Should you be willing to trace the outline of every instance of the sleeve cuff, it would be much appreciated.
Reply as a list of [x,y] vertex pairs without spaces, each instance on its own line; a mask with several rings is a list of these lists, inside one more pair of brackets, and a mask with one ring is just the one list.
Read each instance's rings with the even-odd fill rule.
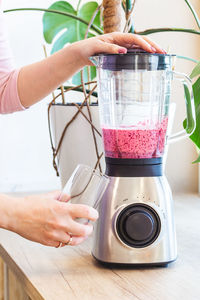
[[[13,97],[12,96],[11,94],[11,98],[13,98],[13,101],[14,103],[13,104],[15,108],[15,111],[19,111],[28,109],[29,108],[25,108],[21,103],[18,91],[18,77],[20,70],[21,69],[18,69],[13,72],[13,78],[11,86],[11,93],[13,93]],[[13,83],[13,87],[12,85]]]

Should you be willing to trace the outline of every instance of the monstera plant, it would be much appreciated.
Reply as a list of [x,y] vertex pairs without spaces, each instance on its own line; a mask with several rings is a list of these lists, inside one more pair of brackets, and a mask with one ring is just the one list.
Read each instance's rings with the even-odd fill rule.
[[[52,53],[64,47],[67,43],[71,43],[82,39],[107,32],[109,32],[104,23],[104,29],[102,26],[100,10],[104,7],[104,15],[109,13],[111,18],[115,12],[115,22],[117,17],[117,13],[119,10],[119,4],[123,8],[126,21],[124,28],[124,31],[134,32],[141,35],[146,35],[158,32],[165,32],[169,31],[178,32],[186,32],[192,34],[200,34],[200,21],[196,12],[188,0],[184,0],[193,15],[198,26],[199,30],[183,28],[155,28],[147,29],[141,32],[137,32],[134,28],[135,28],[133,20],[135,1],[129,0],[123,1],[112,0],[114,1],[103,1],[102,5],[99,6],[97,2],[89,1],[81,6],[81,1],[79,0],[76,9],[69,3],[65,1],[58,1],[52,4],[48,9],[65,13],[62,15],[56,15],[50,12],[45,12],[43,19],[43,23],[44,37],[46,42],[52,44]],[[190,76],[192,79],[197,77],[196,81],[193,85],[193,90],[195,103],[196,117],[196,128],[194,132],[189,138],[194,142],[198,149],[200,149],[200,69],[200,62],[195,61],[191,58],[184,58],[187,59],[192,60],[197,64]],[[95,67],[90,67],[90,72],[87,72],[87,68],[84,68],[84,80],[87,81],[95,78],[96,76]],[[80,72],[73,77],[72,83],[76,84],[80,84]],[[118,28],[109,27],[109,31],[116,31],[116,29],[120,30],[121,25],[119,21],[117,24]],[[184,121],[183,125],[186,129],[186,121]],[[200,157],[194,162],[200,162]],[[106,9],[107,5],[109,10],[107,13]],[[88,76],[90,73],[90,79]]]
[[[136,8],[135,3],[136,0],[103,0],[101,5],[94,1],[89,1],[83,4],[78,0],[75,6],[66,1],[57,1],[51,5],[48,9],[44,8],[24,8],[8,10],[6,12],[21,10],[26,10],[43,11],[43,28],[44,38],[47,43],[52,45],[51,54],[62,48],[66,45],[77,41],[83,39],[109,32],[116,31],[120,31],[136,33],[142,35],[147,35],[159,32],[165,33],[166,32],[184,32],[190,34],[200,35],[200,20],[196,12],[189,1],[190,0],[183,0],[183,5],[187,5],[189,10],[193,15],[198,28],[198,30],[191,28],[150,28],[139,32],[136,29],[137,24],[134,24],[134,13]],[[94,85],[86,84],[96,78],[96,71],[95,67],[85,67],[83,71],[74,76],[71,83],[63,88],[68,91],[72,89],[84,93],[86,99],[90,98],[91,95],[97,96],[93,86]],[[200,147],[200,63],[192,58],[188,57],[183,58],[193,61],[196,65],[191,73],[190,78],[196,80],[193,85],[193,89],[196,114],[196,128],[190,138],[196,146],[199,151]],[[194,161],[196,162],[200,162],[200,156]],[[187,101],[187,91],[185,91],[186,103]],[[183,123],[184,128],[186,128],[186,120]]]

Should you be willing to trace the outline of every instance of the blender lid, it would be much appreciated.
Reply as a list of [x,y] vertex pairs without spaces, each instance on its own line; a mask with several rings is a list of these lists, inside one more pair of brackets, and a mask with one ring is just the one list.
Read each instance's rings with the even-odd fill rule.
[[162,70],[171,69],[172,65],[173,59],[176,55],[172,54],[167,54],[151,53],[147,52],[142,49],[138,48],[133,48],[135,49],[129,49],[126,54],[100,54],[95,57],[99,57],[100,61],[99,62],[99,66],[104,69],[114,71],[120,71],[124,69],[129,70],[146,70],[150,71],[157,70]]

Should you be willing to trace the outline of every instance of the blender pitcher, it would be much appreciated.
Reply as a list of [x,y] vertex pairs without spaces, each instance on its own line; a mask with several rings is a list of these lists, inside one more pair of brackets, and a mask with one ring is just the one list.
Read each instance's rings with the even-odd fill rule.
[[[163,173],[162,160],[167,142],[175,141],[193,133],[195,127],[194,104],[191,81],[186,75],[172,71],[175,55],[153,54],[138,50],[131,50],[126,54],[104,54],[91,57],[91,61],[97,66],[98,76],[98,89],[99,109],[106,164],[106,174],[109,178],[109,183],[99,203],[99,218],[94,227],[94,242],[92,254],[100,262],[108,264],[123,264],[148,266],[157,265],[166,265],[176,259],[177,253],[172,196],[168,181]],[[170,106],[171,83],[174,78],[180,80],[184,87],[186,97],[186,129],[168,137],[168,125]]]
[[[98,68],[98,93],[100,117],[105,154],[106,157],[114,158],[129,159],[157,158],[163,156],[165,145],[167,141],[173,141],[191,134],[195,128],[194,107],[192,91],[192,86],[189,78],[183,74],[177,73],[172,71],[173,63],[175,55],[152,54],[136,50],[123,55],[101,55],[91,58]],[[173,78],[180,79],[190,95],[186,108],[187,114],[187,129],[175,134],[170,137],[166,135],[168,123],[168,117],[170,101],[171,87],[171,82]]]

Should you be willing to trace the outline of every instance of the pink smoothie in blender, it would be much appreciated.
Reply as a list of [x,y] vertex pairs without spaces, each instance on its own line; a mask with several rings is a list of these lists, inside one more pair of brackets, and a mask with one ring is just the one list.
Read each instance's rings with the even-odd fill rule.
[[102,128],[103,138],[105,153],[105,157],[117,158],[121,158],[125,159],[127,158],[132,159],[153,158],[160,157],[163,155],[165,143],[165,139],[168,121],[166,116],[161,122],[152,128],[147,128],[151,126],[146,126],[146,124],[137,124],[140,126],[131,127],[130,129],[126,129],[120,128],[121,129]]

